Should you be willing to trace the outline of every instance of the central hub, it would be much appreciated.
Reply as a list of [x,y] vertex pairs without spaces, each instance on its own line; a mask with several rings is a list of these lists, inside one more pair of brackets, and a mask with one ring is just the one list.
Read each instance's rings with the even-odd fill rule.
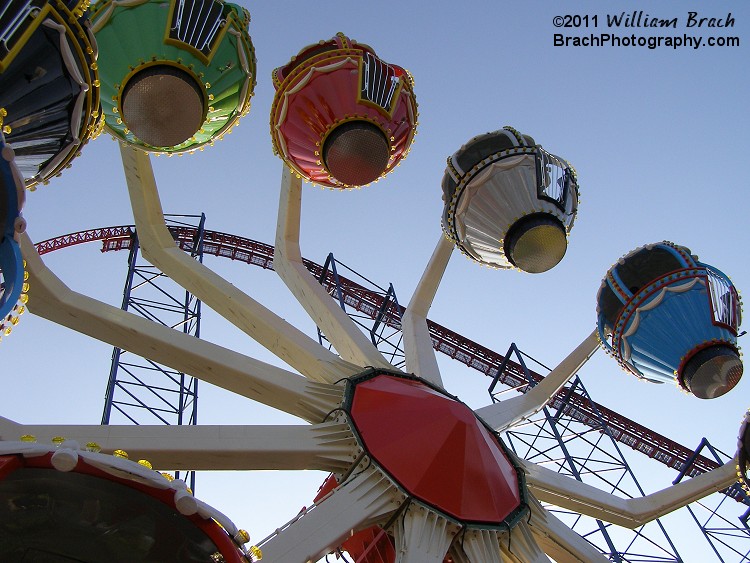
[[488,525],[512,525],[525,510],[525,494],[519,471],[512,463],[501,441],[474,413],[468,406],[417,378],[380,370],[355,378],[347,400],[350,415],[363,446],[372,459],[412,497],[461,522]]

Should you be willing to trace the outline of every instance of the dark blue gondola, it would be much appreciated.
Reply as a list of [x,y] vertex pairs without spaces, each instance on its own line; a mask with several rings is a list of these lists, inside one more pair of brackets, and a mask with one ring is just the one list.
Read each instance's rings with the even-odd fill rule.
[[99,84],[96,57],[96,43],[85,15],[86,0],[70,0],[52,3],[45,0],[22,0],[8,3],[0,11],[0,121],[8,143],[15,151],[17,165],[23,176],[26,187],[30,188],[59,174],[79,152],[88,139],[96,134],[99,120]]
[[6,144],[2,134],[0,134],[0,338],[9,334],[18,322],[19,315],[23,312],[25,297],[25,286],[23,261],[18,241],[18,235],[25,230],[25,222],[20,214],[25,195],[21,175],[15,166],[13,150]]

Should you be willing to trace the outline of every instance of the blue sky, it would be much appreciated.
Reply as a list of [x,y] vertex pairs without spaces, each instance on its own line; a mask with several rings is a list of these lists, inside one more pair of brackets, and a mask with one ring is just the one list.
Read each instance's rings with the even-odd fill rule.
[[[302,254],[321,263],[328,252],[383,286],[393,282],[401,302],[406,303],[440,235],[441,181],[446,158],[472,136],[510,124],[577,167],[582,203],[566,257],[553,271],[538,275],[489,270],[455,253],[429,317],[494,350],[505,351],[511,342],[548,365],[557,363],[595,327],[595,292],[611,263],[638,245],[667,239],[691,248],[702,260],[723,269],[741,291],[750,286],[746,224],[750,203],[747,181],[748,80],[747,71],[750,12],[747,2],[632,1],[628,0],[500,2],[308,2],[296,1],[243,3],[252,15],[250,30],[258,58],[258,80],[252,109],[232,134],[203,153],[154,160],[164,210],[169,213],[206,213],[208,228],[271,243],[274,236],[282,162],[272,155],[268,117],[274,90],[269,74],[305,46],[340,32],[373,47],[381,58],[412,71],[420,114],[418,134],[410,155],[389,178],[362,190],[338,194],[307,185],[303,197]],[[4,374],[17,378],[0,396],[0,413],[14,420],[31,423],[98,423],[101,413],[112,348],[28,315],[0,346]],[[594,399],[690,447],[706,436],[720,449],[733,453],[740,418],[748,407],[749,376],[728,396],[708,402],[689,397],[666,385],[648,385],[631,379],[600,351],[581,374]],[[132,223],[117,144],[104,136],[89,144],[63,176],[29,194],[24,214],[34,241],[89,228]],[[323,475],[306,471],[304,475],[236,474],[200,477],[198,495],[224,512],[259,540],[310,502]],[[566,48],[553,46],[554,15],[599,15],[599,33],[606,15],[637,10],[681,22],[666,34],[739,36],[740,47],[656,49],[637,47]],[[46,261],[69,286],[118,306],[121,300],[127,256],[90,247],[58,251]],[[272,273],[207,258],[207,264],[311,335],[314,327]],[[268,409],[205,387],[201,388],[200,419],[203,423],[295,423]],[[487,403],[486,379],[440,359],[449,390],[476,408]],[[203,337],[268,361],[274,359],[209,311],[204,317]],[[727,29],[683,29],[689,10],[713,17],[735,16],[735,27]],[[669,485],[670,473],[645,485],[650,491]],[[639,29],[626,31],[649,37],[663,32]],[[568,29],[569,35],[589,34],[586,30]]]

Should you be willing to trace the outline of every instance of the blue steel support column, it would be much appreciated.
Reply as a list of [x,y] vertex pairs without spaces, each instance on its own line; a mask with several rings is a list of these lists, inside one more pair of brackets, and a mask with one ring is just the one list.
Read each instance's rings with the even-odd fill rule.
[[[333,253],[329,253],[323,266],[317,274],[317,279],[320,284],[328,287],[328,292],[339,304],[344,312],[369,336],[372,343],[391,364],[400,368],[405,365],[405,358],[402,346],[401,320],[402,308],[399,304],[392,283],[387,290],[335,259]],[[379,304],[365,303],[356,296],[347,292],[342,281],[349,282],[338,273],[337,265],[342,267],[367,286],[366,289],[378,294]],[[323,345],[328,340],[318,327],[318,342]],[[351,301],[347,310],[347,296]]]
[[[108,425],[110,421],[116,383],[116,379],[120,357],[123,352],[122,349],[115,347],[113,350],[109,377],[106,391],[104,408],[101,423],[103,425]],[[134,231],[131,236],[131,247],[128,260],[128,273],[127,273],[121,308],[127,311],[133,280],[133,275],[138,254],[139,246],[138,239]]]
[[[725,503],[736,501],[742,503],[745,507],[750,506],[750,498],[739,483],[735,483],[721,495],[714,495],[695,503],[706,510],[708,515],[702,522],[691,505],[687,507],[690,514],[718,559],[723,563],[728,561],[722,556],[733,557],[729,561],[736,561],[740,563],[750,561],[750,528],[747,523],[750,509],[746,509],[744,513],[737,517],[740,525],[736,524],[718,512]],[[677,484],[687,476],[692,476],[694,470],[693,463],[705,447],[719,464],[724,464],[732,456],[722,455],[712,446],[708,440],[704,437],[673,483]],[[717,501],[709,506],[712,497]],[[738,512],[741,507],[735,507]],[[720,552],[719,547],[723,548]]]
[[[172,370],[147,359],[135,357],[123,350],[114,348],[102,419],[102,425],[117,422],[137,424],[197,425],[198,380],[190,375]],[[133,233],[122,305],[122,309],[196,337],[200,337],[201,302],[140,257],[137,233]],[[205,216],[173,216],[168,216],[167,224],[178,245],[198,261],[203,262],[203,244]],[[191,471],[186,480],[191,488],[195,488],[195,474]],[[198,226],[184,222],[198,218]]]
[[388,325],[385,321],[386,315],[390,309],[397,311],[400,318],[401,307],[398,302],[393,285],[389,283],[389,288],[386,294],[384,300],[375,317],[373,325],[370,331],[371,342],[376,346],[378,346],[382,333],[382,328]]

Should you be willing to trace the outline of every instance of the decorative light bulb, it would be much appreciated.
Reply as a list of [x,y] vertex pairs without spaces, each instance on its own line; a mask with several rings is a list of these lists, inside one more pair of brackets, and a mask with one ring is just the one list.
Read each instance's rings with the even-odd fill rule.
[[256,562],[261,560],[263,555],[261,549],[254,545],[249,548],[249,553],[253,562]]

